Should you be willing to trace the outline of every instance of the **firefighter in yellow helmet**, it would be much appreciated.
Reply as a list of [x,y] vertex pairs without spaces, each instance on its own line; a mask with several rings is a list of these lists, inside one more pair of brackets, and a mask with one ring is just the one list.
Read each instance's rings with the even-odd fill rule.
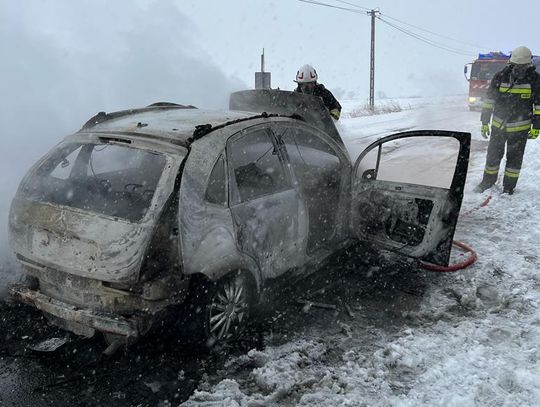
[[299,68],[297,72],[295,81],[298,85],[294,92],[309,94],[322,98],[323,102],[330,114],[335,120],[339,119],[341,111],[341,105],[329,90],[325,88],[323,84],[317,83],[318,76],[316,70],[311,65],[307,64]]
[[[513,50],[509,61],[509,65],[495,75],[490,84],[484,104],[481,116],[482,125],[481,133],[484,138],[488,138],[491,132],[483,178],[480,184],[475,188],[475,192],[482,192],[494,185],[497,180],[500,164],[506,150],[506,162],[503,181],[503,193],[513,194],[520,172],[527,139],[535,139],[539,136],[540,124],[540,76],[532,63],[532,53],[527,47],[521,46]],[[491,129],[489,125],[491,120]]]

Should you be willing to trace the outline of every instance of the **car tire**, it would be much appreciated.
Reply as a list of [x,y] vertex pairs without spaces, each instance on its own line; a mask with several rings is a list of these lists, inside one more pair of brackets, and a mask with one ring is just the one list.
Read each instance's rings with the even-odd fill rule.
[[251,278],[246,272],[235,271],[215,282],[208,281],[198,284],[194,287],[195,313],[195,323],[190,332],[199,338],[198,342],[211,349],[214,345],[232,342],[240,338],[244,332],[253,309],[254,299],[254,292]]

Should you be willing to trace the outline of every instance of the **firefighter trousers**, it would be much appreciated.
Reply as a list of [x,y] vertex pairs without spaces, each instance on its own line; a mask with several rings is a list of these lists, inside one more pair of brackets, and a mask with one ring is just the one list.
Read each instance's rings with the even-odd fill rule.
[[486,162],[482,184],[487,185],[493,185],[497,180],[501,161],[504,156],[506,146],[506,162],[503,181],[503,188],[513,190],[517,183],[522,165],[523,157],[528,137],[528,132],[507,132],[492,127],[492,133],[489,141]]

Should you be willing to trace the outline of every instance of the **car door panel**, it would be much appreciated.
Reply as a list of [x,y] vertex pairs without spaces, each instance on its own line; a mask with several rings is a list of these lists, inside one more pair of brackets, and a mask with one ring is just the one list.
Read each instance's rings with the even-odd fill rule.
[[[452,240],[462,200],[468,162],[470,143],[470,134],[444,131],[412,131],[389,136],[371,144],[360,156],[354,165],[352,193],[352,224],[357,237],[377,247],[392,250],[405,255],[442,265],[448,264]],[[447,138],[456,140],[454,172],[449,178],[448,187],[436,186],[439,180],[430,173],[426,176],[433,185],[423,185],[415,184],[413,179],[403,182],[404,174],[417,164],[420,168],[424,164],[429,172],[429,160],[436,161],[437,155],[445,155],[448,151],[433,151],[429,153],[423,151],[422,137],[427,137],[431,140]],[[413,139],[420,141],[418,156],[424,156],[425,162],[409,161],[399,153],[399,139]],[[381,166],[385,143],[398,141],[392,148],[386,151],[398,164],[392,163],[392,158],[387,159],[386,168],[392,168],[398,181],[392,181],[390,177],[384,176]],[[370,152],[376,152],[376,160],[365,169],[360,166]],[[405,146],[410,150],[410,142]]]
[[299,210],[299,203],[296,192],[291,189],[240,204],[236,205],[231,208],[236,229],[238,245],[242,251],[256,260],[265,278],[275,278],[290,268],[298,266],[303,262],[302,249],[304,239],[299,234],[298,216]]
[[231,202],[230,206],[236,233],[239,250],[254,259],[257,263],[264,278],[275,278],[289,269],[303,264],[306,238],[304,232],[305,216],[302,202],[297,192],[293,187],[282,156],[273,140],[273,134],[265,127],[253,129],[233,137],[227,145],[227,155],[229,162],[229,177],[231,181]]

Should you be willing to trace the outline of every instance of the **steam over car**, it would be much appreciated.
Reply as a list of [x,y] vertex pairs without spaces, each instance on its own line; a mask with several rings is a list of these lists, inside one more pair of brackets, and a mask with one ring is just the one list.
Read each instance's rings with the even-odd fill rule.
[[[98,332],[124,341],[140,337],[176,306],[197,303],[200,336],[223,342],[239,335],[262,289],[272,280],[309,272],[334,252],[358,241],[441,265],[448,264],[451,243],[460,208],[468,161],[470,134],[444,131],[414,131],[388,136],[369,145],[356,161],[352,161],[336,127],[319,99],[286,91],[242,91],[231,95],[230,111],[210,111],[168,103],[94,116],[79,131],[65,138],[31,168],[19,186],[11,207],[9,223],[10,243],[26,275],[25,283],[12,286],[13,296],[42,310],[51,322],[80,335],[91,336]],[[420,146],[431,155],[451,155],[448,179],[429,179],[429,169],[422,168],[422,162],[403,159],[405,153],[419,151],[412,146]]]

